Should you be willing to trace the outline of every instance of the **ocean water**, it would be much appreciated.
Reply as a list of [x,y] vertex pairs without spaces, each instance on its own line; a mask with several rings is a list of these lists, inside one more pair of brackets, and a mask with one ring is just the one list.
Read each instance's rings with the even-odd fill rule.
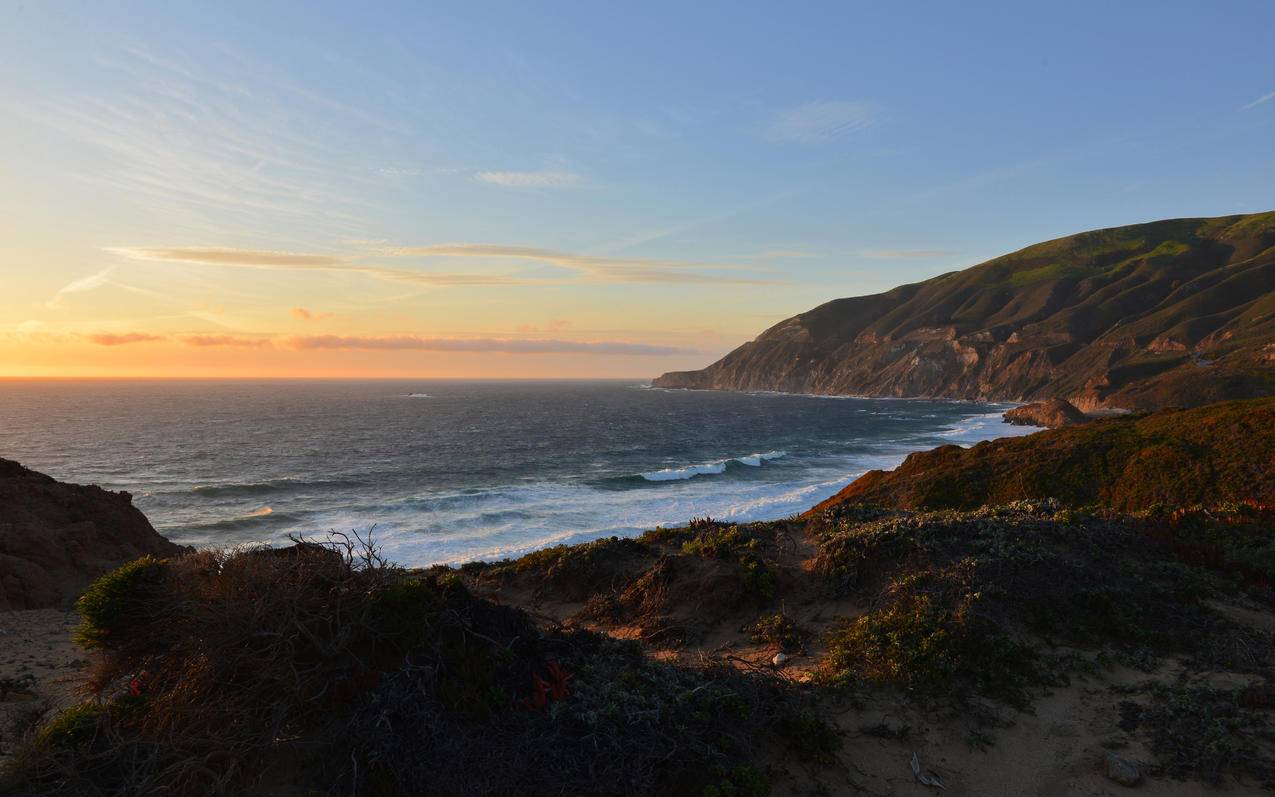
[[893,467],[910,451],[1033,431],[1000,422],[1004,405],[953,401],[850,398],[660,390],[635,381],[480,382],[476,381],[12,381],[0,381],[0,455],[64,480],[129,491],[156,528],[175,541],[201,546],[285,541],[288,534],[320,535],[329,530],[369,532],[392,560],[409,565],[497,558],[552,544],[634,533],[707,515],[739,521],[781,518],[808,509],[869,468]]

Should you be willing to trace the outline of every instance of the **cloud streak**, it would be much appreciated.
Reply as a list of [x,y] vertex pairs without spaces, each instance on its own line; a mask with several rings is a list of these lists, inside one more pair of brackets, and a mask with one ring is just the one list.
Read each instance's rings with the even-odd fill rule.
[[548,339],[530,340],[488,338],[431,338],[412,335],[384,336],[383,337],[322,335],[293,337],[286,340],[287,345],[297,350],[381,350],[400,351],[404,350],[450,352],[483,352],[513,354],[548,354],[561,353],[607,355],[666,355],[696,353],[689,349],[649,344],[608,341],[587,342]]
[[779,281],[725,276],[706,272],[726,270],[757,270],[746,266],[663,259],[610,257],[578,254],[533,247],[463,243],[398,248],[386,250],[389,255],[402,256],[455,258],[492,258],[525,260],[545,263],[586,273],[595,281],[634,282],[768,284],[783,284]]
[[462,243],[411,247],[381,248],[375,254],[385,257],[508,259],[545,263],[581,273],[581,279],[528,278],[515,275],[428,272],[358,264],[349,256],[224,248],[192,247],[108,247],[106,251],[136,260],[201,264],[237,268],[322,271],[365,274],[382,280],[438,286],[550,285],[576,281],[593,282],[772,285],[785,283],[777,280],[740,277],[715,272],[734,270],[756,271],[756,267],[663,259],[603,257],[563,252],[532,247]]
[[1241,110],[1248,110],[1255,107],[1272,100],[1275,99],[1275,91],[1272,91],[1241,107]]
[[873,259],[921,259],[947,257],[959,255],[960,253],[954,250],[934,249],[887,249],[885,250],[867,250],[860,252],[861,256]]
[[98,345],[105,346],[115,346],[164,341],[164,337],[147,333],[137,332],[129,333],[97,333],[89,335],[89,340]]
[[73,281],[65,285],[56,292],[44,306],[51,308],[58,308],[62,306],[66,295],[90,291],[109,284],[111,276],[115,270],[115,266],[110,266],[96,273]]
[[576,186],[584,182],[583,176],[577,173],[560,171],[480,171],[475,174],[475,180],[495,185],[519,188],[563,188]]
[[181,342],[188,346],[204,348],[209,347],[227,347],[262,348],[272,346],[270,340],[261,338],[250,338],[221,334],[211,334],[207,335],[185,335],[180,338]]
[[828,143],[843,137],[855,131],[871,126],[875,121],[877,113],[874,106],[866,102],[821,101],[808,103],[778,112],[771,121],[766,137],[770,140],[812,144]]
[[539,284],[546,281],[496,275],[435,273],[357,265],[345,257],[259,250],[215,249],[200,247],[107,247],[106,251],[135,260],[197,264],[246,269],[290,271],[309,271],[364,274],[381,280],[434,286],[517,285]]
[[298,320],[307,321],[317,321],[325,319],[333,315],[328,312],[315,312],[303,307],[293,307],[290,311],[290,315]]

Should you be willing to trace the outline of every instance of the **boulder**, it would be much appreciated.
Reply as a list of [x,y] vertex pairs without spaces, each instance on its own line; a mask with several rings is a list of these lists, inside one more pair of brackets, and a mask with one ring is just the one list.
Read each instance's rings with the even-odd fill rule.
[[190,549],[174,544],[158,533],[132,502],[130,493],[108,491],[98,487],[63,483],[9,460],[0,459],[0,609],[27,609],[69,606],[94,579],[135,558],[147,554],[162,557],[178,555]]
[[1141,782],[1142,776],[1138,767],[1133,763],[1115,753],[1107,753],[1104,758],[1103,771],[1107,778],[1118,784],[1128,787],[1135,787]]
[[1003,415],[1004,422],[1012,424],[1038,426],[1053,428],[1072,425],[1086,422],[1089,418],[1071,403],[1063,399],[1054,398],[1046,401],[1031,403],[1008,410]]

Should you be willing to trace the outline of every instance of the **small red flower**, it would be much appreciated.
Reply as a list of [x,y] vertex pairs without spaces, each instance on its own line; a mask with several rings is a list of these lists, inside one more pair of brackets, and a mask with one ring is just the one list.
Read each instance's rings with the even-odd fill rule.
[[151,677],[148,671],[143,670],[130,680],[129,687],[129,694],[134,697],[140,696],[144,692],[146,682]]
[[548,672],[550,676],[549,692],[553,700],[563,700],[569,693],[567,682],[572,676],[557,661],[549,663]]

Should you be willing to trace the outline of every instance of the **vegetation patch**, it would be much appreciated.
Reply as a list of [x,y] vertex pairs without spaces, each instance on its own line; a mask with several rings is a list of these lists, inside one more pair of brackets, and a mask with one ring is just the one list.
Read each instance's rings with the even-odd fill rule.
[[1270,467],[1270,452],[1275,449],[1275,397],[1222,403],[1188,410],[1168,410],[1146,415],[1107,419],[1015,438],[1003,438],[966,449],[950,445],[911,455],[894,472],[871,471],[807,514],[813,517],[830,510],[834,518],[845,503],[915,510],[969,509],[1021,500],[1054,499],[1071,508],[1100,506],[1127,511],[1143,511],[1157,505],[1175,507],[1247,502],[1265,505],[1275,504],[1275,470]]
[[829,651],[820,668],[821,681],[831,684],[872,681],[937,691],[963,688],[1023,705],[1030,686],[1054,683],[1060,676],[1059,662],[1037,650],[1048,641],[1134,653],[1185,654],[1204,662],[1251,671],[1265,665],[1271,642],[1266,635],[1239,629],[1206,605],[1204,598],[1226,594],[1228,584],[1184,563],[1145,534],[1144,520],[1114,513],[1086,513],[1061,509],[1056,502],[1035,502],[963,512],[905,513],[861,523],[847,521],[823,527],[816,566],[838,590],[863,597],[873,610],[829,633]]
[[404,573],[357,543],[267,551],[203,552],[167,562],[141,561],[109,574],[91,589],[80,607],[94,632],[81,636],[98,654],[91,701],[61,714],[30,739],[0,783],[0,791],[14,795],[213,794],[267,791],[272,778],[286,778],[289,788],[337,794],[607,793],[728,794],[763,794],[764,778],[747,776],[753,751],[770,734],[785,699],[773,677],[720,667],[681,667],[650,660],[634,645],[584,631],[540,630],[523,612],[474,597],[450,569]]
[[126,564],[94,582],[76,603],[76,609],[83,619],[75,634],[76,642],[87,649],[111,647],[112,638],[149,619],[148,613],[164,611],[165,607],[158,601],[168,569],[167,562],[147,555]]
[[1128,701],[1120,703],[1120,727],[1127,732],[1135,732],[1145,737],[1156,756],[1160,773],[1178,779],[1193,777],[1217,784],[1230,775],[1253,778],[1269,787],[1275,784],[1275,739],[1269,730],[1269,701],[1263,697],[1255,700],[1255,696],[1265,691],[1252,689],[1216,689],[1200,686],[1170,686],[1150,684],[1136,690],[1149,698],[1147,703]]
[[792,653],[802,650],[810,632],[802,628],[787,614],[780,612],[763,616],[745,629],[753,641],[776,646],[783,652]]
[[541,592],[550,592],[567,600],[583,600],[593,594],[608,590],[627,580],[654,556],[646,545],[634,539],[612,537],[571,546],[559,545],[530,553],[520,558],[491,565],[468,568],[468,573],[502,581],[519,576],[530,577]]

